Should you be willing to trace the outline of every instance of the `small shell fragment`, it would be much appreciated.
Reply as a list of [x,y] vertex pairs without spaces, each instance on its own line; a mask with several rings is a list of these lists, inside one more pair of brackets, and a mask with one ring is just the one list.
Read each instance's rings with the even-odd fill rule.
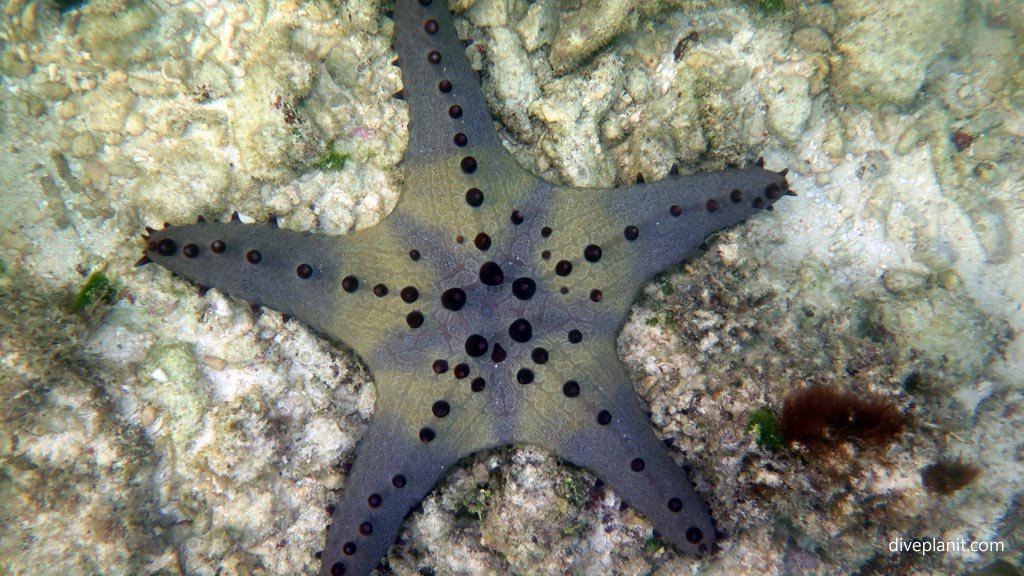
[[208,355],[202,357],[202,362],[213,370],[220,371],[224,369],[226,365],[226,361],[219,357]]

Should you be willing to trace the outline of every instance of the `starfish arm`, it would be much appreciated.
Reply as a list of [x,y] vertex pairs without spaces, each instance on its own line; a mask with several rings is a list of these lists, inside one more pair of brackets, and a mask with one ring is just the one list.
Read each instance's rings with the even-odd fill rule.
[[290,316],[347,345],[366,358],[386,334],[408,329],[406,315],[416,308],[402,302],[402,288],[409,285],[424,286],[428,283],[427,270],[403,270],[402,265],[410,260],[403,243],[392,238],[390,226],[380,226],[347,235],[331,237],[280,229],[270,224],[243,224],[234,221],[227,223],[200,223],[148,231],[142,263],[154,262],[205,288],[215,288],[253,304],[268,307]]
[[541,279],[547,287],[557,290],[571,288],[567,294],[582,306],[622,320],[643,285],[654,275],[676,264],[699,248],[711,234],[736,224],[764,209],[789,192],[784,172],[773,172],[757,166],[684,176],[672,175],[660,182],[613,189],[584,189],[538,185],[534,194],[535,206],[524,203],[525,222],[520,226],[524,235],[531,237],[540,256]]
[[492,117],[481,92],[477,75],[472,69],[464,53],[464,46],[457,36],[444,0],[429,1],[397,0],[394,12],[396,34],[395,45],[404,85],[402,93],[409,106],[409,145],[404,160],[407,166],[429,163],[459,151],[470,151],[481,148],[503,149],[494,130]]
[[617,400],[610,401],[610,422],[602,424],[600,409],[590,426],[578,430],[557,452],[567,461],[589,469],[613,488],[622,499],[644,515],[663,536],[680,550],[701,558],[711,552],[715,539],[715,532],[707,506],[697,494],[684,469],[675,463],[662,443],[658,441],[637,404],[632,386],[622,386]]
[[342,499],[335,507],[327,533],[326,547],[321,554],[321,576],[350,575],[366,576],[379,564],[397,535],[405,517],[424,497],[458,458],[458,452],[451,444],[439,441],[426,446],[415,436],[416,431],[397,415],[378,411],[374,416],[367,431],[359,443]]
[[404,518],[460,458],[504,443],[496,433],[500,428],[486,415],[487,401],[482,395],[472,390],[469,378],[453,374],[453,370],[431,370],[419,377],[405,369],[382,367],[375,376],[379,390],[377,407],[368,430],[360,441],[341,500],[336,507],[327,534],[327,543],[322,555],[321,576],[340,574],[365,575],[377,565],[398,533]]
[[[608,197],[607,208],[621,226],[618,231],[628,247],[627,257],[632,261],[632,274],[626,275],[638,287],[656,274],[681,261],[701,246],[708,237],[718,231],[737,224],[760,211],[767,209],[788,192],[788,184],[785,177],[786,171],[776,172],[754,166],[741,169],[730,169],[682,176],[672,175],[656,183],[636,185],[617,189]],[[635,238],[630,241],[627,227],[636,228]]]
[[683,551],[701,557],[711,552],[716,534],[707,506],[696,493],[685,471],[674,462],[664,445],[657,439],[640,405],[635,392],[615,353],[613,340],[609,336],[600,342],[570,354],[569,362],[547,366],[534,392],[536,409],[523,417],[519,431],[519,440],[538,445],[579,466],[587,468],[612,487],[621,498],[642,513],[665,538]]

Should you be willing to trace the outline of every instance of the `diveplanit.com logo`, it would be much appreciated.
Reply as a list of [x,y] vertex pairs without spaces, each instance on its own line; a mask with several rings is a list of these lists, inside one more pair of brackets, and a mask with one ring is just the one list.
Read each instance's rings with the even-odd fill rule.
[[893,553],[917,553],[923,555],[931,553],[984,553],[991,552],[1000,553],[1005,551],[1005,543],[1001,541],[977,541],[960,538],[949,540],[940,540],[935,538],[905,539],[899,537],[890,541],[888,545],[889,551]]

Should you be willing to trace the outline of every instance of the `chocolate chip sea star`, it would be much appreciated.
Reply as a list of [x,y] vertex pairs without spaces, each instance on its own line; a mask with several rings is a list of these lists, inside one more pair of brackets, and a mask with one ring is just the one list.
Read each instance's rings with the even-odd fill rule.
[[378,564],[407,514],[460,458],[501,445],[533,444],[594,472],[650,521],[666,540],[697,557],[710,553],[716,535],[706,506],[654,433],[616,351],[615,338],[639,290],[655,274],[678,263],[715,231],[738,223],[789,192],[785,174],[754,167],[680,176],[674,171],[663,181],[613,189],[582,189],[550,184],[521,168],[503,146],[442,0],[397,0],[395,8],[396,49],[410,115],[408,148],[403,160],[404,187],[394,211],[374,227],[338,237],[279,230],[274,224],[208,223],[149,230],[143,263],[153,261],[192,281],[288,314],[353,349],[365,362],[378,385],[377,404],[328,528],[320,575],[367,574]]

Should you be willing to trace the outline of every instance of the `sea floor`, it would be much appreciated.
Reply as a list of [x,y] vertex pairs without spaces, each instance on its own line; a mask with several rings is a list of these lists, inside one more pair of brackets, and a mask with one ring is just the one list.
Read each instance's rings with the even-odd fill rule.
[[[1020,244],[1024,221],[1024,5],[1019,0],[795,1],[658,1],[457,0],[450,3],[506,145],[525,167],[552,181],[579,186],[608,186],[663,179],[674,162],[686,173],[763,160],[770,169],[787,168],[797,196],[712,239],[708,253],[655,279],[639,299],[619,338],[619,350],[660,434],[688,464],[725,537],[717,554],[700,562],[682,555],[653,535],[649,523],[589,474],[528,446],[478,455],[450,474],[409,518],[387,560],[395,574],[958,574],[983,569],[1019,570],[1024,546],[1024,265]],[[380,2],[94,0],[76,5],[39,0],[6,0],[0,30],[0,573],[16,575],[315,574],[331,504],[375,402],[374,380],[356,357],[274,311],[257,311],[214,290],[206,294],[155,265],[136,268],[145,227],[239,214],[248,223],[275,214],[285,228],[337,235],[375,225],[398,201],[408,118],[390,44],[396,30]],[[767,445],[751,413],[779,414],[791,390],[828,385],[898,406],[904,433],[883,445],[840,439],[816,447]],[[914,542],[961,542],[967,549],[913,552]]]

